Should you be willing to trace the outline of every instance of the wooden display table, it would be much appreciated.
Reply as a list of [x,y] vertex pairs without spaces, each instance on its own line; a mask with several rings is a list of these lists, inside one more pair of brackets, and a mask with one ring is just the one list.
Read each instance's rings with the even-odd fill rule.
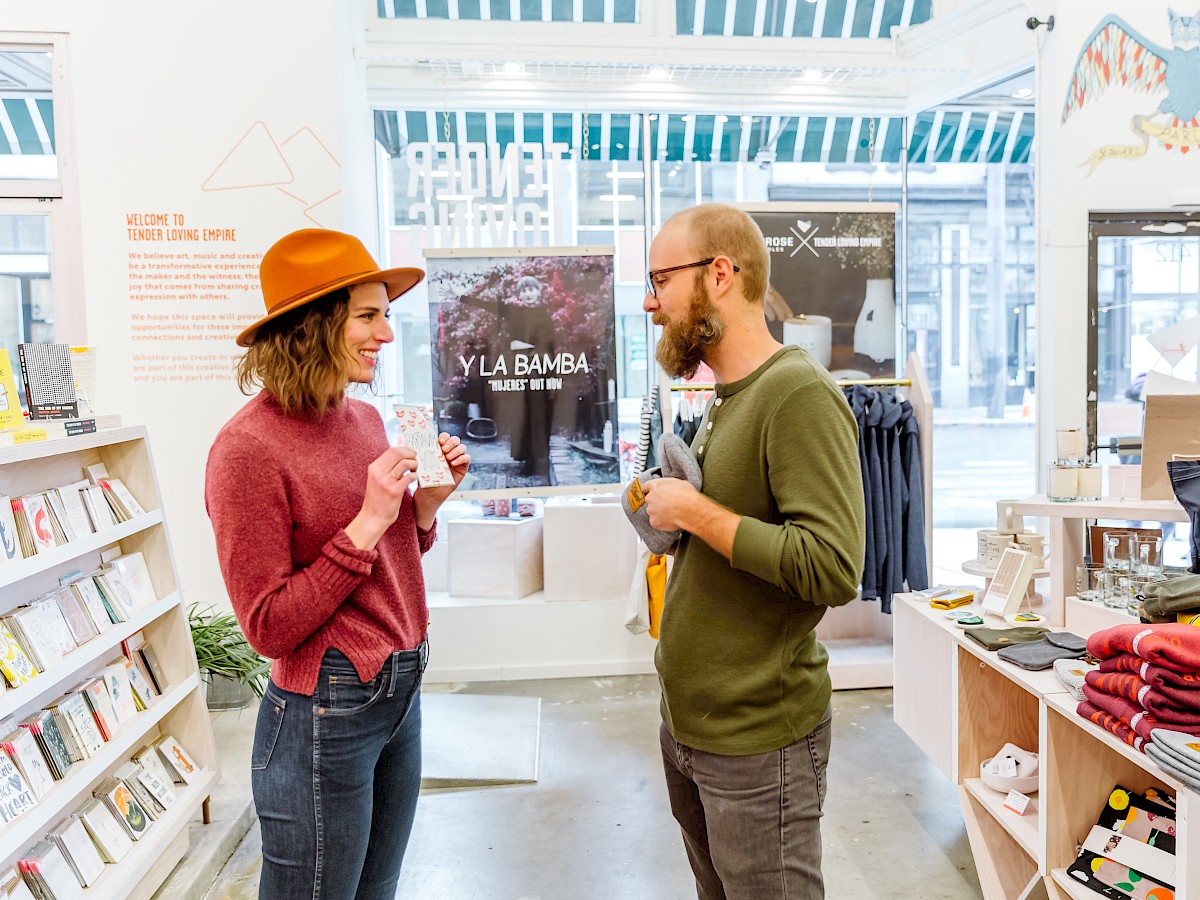
[[[895,596],[895,665],[894,720],[959,788],[962,812],[984,895],[991,900],[1010,900],[1045,894],[1053,900],[1099,896],[1071,880],[1065,871],[1077,856],[1076,843],[1094,825],[1108,792],[1117,783],[1137,792],[1154,786],[1171,788],[1178,801],[1176,900],[1200,900],[1200,793],[1188,789],[1149,758],[1075,713],[1076,703],[1051,670],[1030,672],[1008,663],[974,642],[942,612],[910,594]],[[1004,807],[1004,796],[979,781],[980,764],[1010,742],[1039,754],[1039,788],[1022,817]],[[1101,628],[1118,622],[1114,612],[1131,621],[1123,611],[1102,608],[1077,612],[1077,623],[1089,612]],[[988,615],[986,624],[1002,627],[1001,619]],[[1082,637],[1092,633],[1075,628]]]

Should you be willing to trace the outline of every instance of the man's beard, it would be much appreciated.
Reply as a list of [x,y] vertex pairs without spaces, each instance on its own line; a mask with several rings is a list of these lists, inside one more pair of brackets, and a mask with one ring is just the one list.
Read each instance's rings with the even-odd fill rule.
[[703,360],[706,350],[718,344],[723,333],[723,324],[714,305],[708,295],[703,281],[698,281],[693,287],[686,319],[672,323],[660,310],[653,314],[653,323],[664,327],[657,346],[656,357],[663,370],[671,377],[692,378]]

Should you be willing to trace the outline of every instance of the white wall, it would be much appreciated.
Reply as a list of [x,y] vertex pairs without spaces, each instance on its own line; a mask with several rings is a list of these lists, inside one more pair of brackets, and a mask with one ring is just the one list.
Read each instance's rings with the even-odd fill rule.
[[[59,114],[71,114],[81,223],[82,264],[89,342],[99,347],[99,412],[120,412],[125,424],[148,424],[186,600],[226,603],[202,500],[206,454],[219,428],[245,401],[232,380],[233,334],[264,309],[257,283],[257,258],[275,239],[294,229],[318,226],[343,228],[342,181],[350,182],[355,226],[369,246],[375,243],[372,141],[364,90],[348,35],[358,4],[327,0],[217,0],[197,5],[132,0],[114,5],[44,0],[0,5],[4,31],[66,32],[70,104],[59,102]],[[142,291],[130,277],[131,252],[236,254],[243,278],[230,288],[208,283],[216,299],[136,300]],[[126,216],[138,213],[182,216],[187,229],[234,229],[236,240],[130,240]],[[135,341],[136,314],[179,315],[168,323],[175,341]],[[180,331],[214,312],[233,313],[221,333]],[[169,368],[152,374],[133,372],[134,355],[155,355]],[[363,98],[350,112],[338,103],[342,93]],[[362,137],[347,145],[341,134],[351,127]]]
[[1112,159],[1100,163],[1093,172],[1085,163],[1096,149],[1106,146],[1142,144],[1129,127],[1134,115],[1153,115],[1164,94],[1146,94],[1118,84],[1095,93],[1063,123],[1064,102],[1076,62],[1086,39],[1108,13],[1119,15],[1148,39],[1170,48],[1166,1],[1108,0],[1101,4],[1062,0],[1055,5],[1056,30],[1046,35],[1039,68],[1036,147],[1039,250],[1038,291],[1038,412],[1040,461],[1051,458],[1054,427],[1083,426],[1086,421],[1086,350],[1083,339],[1087,328],[1087,215],[1089,210],[1144,210],[1169,208],[1182,191],[1193,191],[1200,180],[1200,146],[1187,153],[1168,149],[1152,139],[1145,155],[1138,160]]

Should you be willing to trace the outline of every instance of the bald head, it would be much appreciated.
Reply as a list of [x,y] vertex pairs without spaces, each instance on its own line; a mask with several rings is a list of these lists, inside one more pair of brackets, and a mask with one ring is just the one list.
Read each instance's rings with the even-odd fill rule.
[[740,268],[740,288],[745,299],[753,303],[762,304],[766,295],[770,276],[769,254],[761,230],[748,214],[730,205],[713,203],[699,205],[675,214],[662,227],[660,234],[670,231],[680,233],[697,260],[726,255]]

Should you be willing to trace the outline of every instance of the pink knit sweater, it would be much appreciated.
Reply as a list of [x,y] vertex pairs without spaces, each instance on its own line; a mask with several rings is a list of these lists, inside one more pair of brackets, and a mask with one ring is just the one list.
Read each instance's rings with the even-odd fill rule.
[[436,532],[419,533],[411,496],[404,499],[398,519],[373,550],[358,550],[343,530],[362,508],[368,466],[389,446],[378,411],[362,401],[348,400],[318,423],[285,414],[271,396],[263,390],[221,429],[208,457],[205,490],[206,507],[214,528],[219,561],[234,611],[251,646],[274,661],[271,677],[282,690],[312,695],[325,650],[334,647],[349,657],[363,681],[374,677],[392,651],[416,648],[424,637],[428,621],[420,556],[432,546]]

